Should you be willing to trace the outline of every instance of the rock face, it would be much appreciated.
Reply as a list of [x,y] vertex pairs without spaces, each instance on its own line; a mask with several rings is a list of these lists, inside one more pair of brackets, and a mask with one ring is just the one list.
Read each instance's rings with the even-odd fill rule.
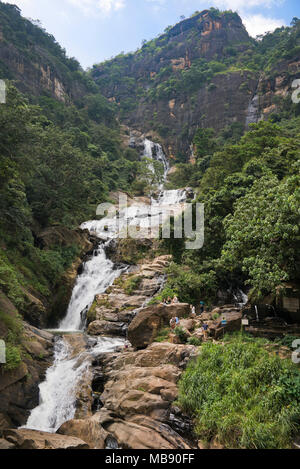
[[[14,426],[24,425],[28,417],[30,410],[37,406],[39,401],[39,392],[38,385],[44,378],[46,370],[52,361],[53,341],[53,336],[47,332],[39,330],[25,323],[20,342],[20,347],[22,348],[23,360],[17,368],[11,371],[1,370],[0,377],[0,430]],[[0,336],[5,338],[5,330],[4,334]]]
[[3,431],[5,439],[17,449],[35,449],[39,450],[50,449],[57,450],[66,449],[70,450],[77,449],[90,449],[87,443],[75,437],[66,436],[31,430],[23,429],[19,429],[17,430],[7,430]]
[[85,419],[77,420],[72,420],[67,422],[62,425],[58,431],[59,434],[64,435],[69,435],[84,440],[88,444],[90,448],[95,449],[106,449],[106,441],[108,434],[102,427],[100,423],[99,417],[96,413],[93,417]]
[[[176,345],[168,343],[154,343],[145,350],[136,352],[131,351],[105,355],[98,357],[98,365],[102,368],[105,382],[103,391],[100,397],[103,406],[96,415],[103,428],[111,434],[121,448],[138,449],[188,449],[191,444],[186,437],[178,434],[179,424],[175,430],[172,426],[175,420],[172,402],[177,398],[177,382],[188,360],[197,352],[193,346]],[[191,431],[188,437],[192,440]]]
[[116,280],[113,286],[109,288],[105,294],[97,295],[94,302],[87,315],[88,323],[88,333],[91,335],[125,335],[128,325],[131,321],[139,308],[143,307],[160,289],[164,281],[164,270],[169,264],[171,256],[160,256],[149,262],[132,267],[129,271]]
[[[1,68],[6,71],[6,77],[10,79],[14,79],[19,89],[23,92],[28,92],[32,95],[36,96],[46,92],[59,101],[66,102],[80,97],[88,91],[82,79],[74,76],[70,80],[70,74],[80,67],[73,59],[68,60],[64,54],[49,37],[45,36],[40,27],[20,16],[20,10],[15,5],[1,5],[0,12],[0,21],[1,25],[0,34],[0,54]],[[19,30],[19,36],[15,36],[11,31],[15,31]],[[30,54],[24,52],[25,49],[30,50]]]
[[171,318],[174,317],[182,318],[189,315],[190,309],[189,304],[178,304],[170,305],[162,305],[164,304],[150,306],[141,310],[133,320],[128,329],[128,339],[135,348],[139,349],[147,347],[151,343],[153,342],[159,330],[164,326],[168,326]]
[[79,229],[75,230],[70,230],[63,227],[51,227],[39,233],[38,238],[39,243],[47,248],[49,246],[77,246],[79,251],[77,258],[74,261],[71,266],[63,275],[59,282],[54,289],[52,302],[48,309],[48,314],[46,320],[48,327],[56,327],[59,320],[63,318],[66,312],[71,296],[72,292],[78,273],[78,271],[82,263],[89,254],[92,253],[99,242],[95,237],[91,236],[87,230],[83,231]]
[[[238,331],[241,329],[241,325],[242,313],[237,311],[232,311],[230,312],[222,313],[222,317],[215,324],[211,325],[209,329],[213,337],[216,339],[221,338],[224,333]],[[222,326],[222,319],[226,320],[226,325]]]
[[[168,156],[173,157],[179,154],[189,154],[194,133],[198,127],[213,128],[218,131],[231,124],[238,122],[245,126],[248,106],[257,87],[259,77],[258,73],[245,70],[229,70],[214,75],[209,84],[202,84],[196,71],[194,80],[200,84],[191,89],[183,81],[178,90],[174,85],[174,81],[183,79],[184,72],[194,71],[200,60],[213,61],[223,61],[231,58],[231,50],[238,54],[253,48],[252,41],[237,14],[227,13],[219,15],[206,10],[180,22],[160,36],[155,43],[145,44],[137,53],[119,57],[93,68],[92,75],[104,95],[122,106],[123,101],[132,103],[132,107],[121,114],[122,122],[134,130],[145,132],[157,132]],[[111,72],[117,66],[125,79],[116,81]]]

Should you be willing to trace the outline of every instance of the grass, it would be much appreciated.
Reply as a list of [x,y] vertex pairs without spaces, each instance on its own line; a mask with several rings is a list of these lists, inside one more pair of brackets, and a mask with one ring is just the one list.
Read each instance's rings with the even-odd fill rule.
[[236,335],[230,338],[225,336],[225,344],[215,344],[207,343],[203,344],[200,355],[195,361],[191,362],[181,378],[179,385],[179,394],[178,403],[182,409],[194,418],[195,432],[198,438],[208,442],[215,437],[227,448],[268,449],[283,449],[291,447],[293,437],[300,429],[300,370],[289,360],[283,360],[265,350],[263,342],[247,338],[242,335]]
[[160,329],[155,339],[155,342],[164,342],[168,341],[170,330],[170,328],[164,328]]

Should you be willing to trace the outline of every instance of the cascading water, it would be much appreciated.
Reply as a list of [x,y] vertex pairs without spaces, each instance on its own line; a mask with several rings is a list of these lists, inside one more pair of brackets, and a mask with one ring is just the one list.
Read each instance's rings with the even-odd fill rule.
[[102,353],[109,353],[124,345],[124,339],[118,338],[98,338],[97,343],[90,352],[86,350],[75,356],[72,356],[72,349],[63,337],[59,337],[56,341],[54,349],[54,363],[47,371],[45,381],[39,385],[40,395],[40,404],[31,412],[25,428],[53,433],[57,431],[63,423],[74,418],[76,410],[76,392],[80,381],[84,376],[88,374],[92,358]]
[[[161,190],[157,199],[152,201],[152,208],[150,214],[150,204],[136,204],[128,208],[122,209],[115,217],[85,222],[80,228],[87,229],[103,239],[107,239],[106,243],[101,245],[95,250],[91,259],[84,264],[82,272],[77,278],[65,318],[61,321],[58,332],[74,332],[83,331],[84,327],[83,312],[88,310],[92,303],[96,294],[102,294],[125,269],[115,268],[114,264],[106,257],[106,247],[118,234],[125,226],[132,224],[147,227],[150,219],[154,216],[158,224],[163,220],[161,216],[165,207],[183,203],[186,199],[186,190]],[[124,339],[118,338],[99,338],[91,350],[85,350],[75,357],[66,339],[60,337],[56,341],[54,349],[54,363],[47,371],[45,381],[40,384],[40,404],[31,413],[25,428],[51,432],[55,432],[64,422],[74,418],[76,410],[76,390],[79,382],[89,370],[92,358],[101,353],[111,352],[124,343]],[[164,179],[165,181],[170,167],[161,146],[145,138],[144,145],[144,156],[161,162],[164,167]]]
[[[169,170],[169,163],[164,153],[161,145],[153,142],[148,139],[144,139],[144,148],[143,157],[146,157],[153,160],[153,159],[163,164],[164,172],[164,182],[166,178]],[[163,183],[162,186],[160,187],[163,187]]]
[[251,100],[248,107],[246,119],[246,129],[248,129],[250,124],[259,122],[259,97],[257,93],[255,93],[255,94]]
[[55,432],[65,422],[73,418],[76,410],[75,404],[76,400],[76,386],[83,374],[87,372],[89,365],[89,360],[84,360],[80,362],[79,357],[70,358],[70,348],[63,338],[59,338],[55,343],[54,354],[54,363],[47,371],[45,381],[39,385],[40,395],[40,404],[31,413],[25,428],[49,432]]
[[115,269],[113,263],[106,256],[105,249],[108,243],[101,245],[95,251],[91,259],[85,263],[82,274],[78,275],[71,297],[66,316],[60,324],[59,329],[63,331],[73,331],[82,330],[84,326],[84,321],[82,315],[83,311],[89,309],[93,302],[95,295],[103,293],[114,281],[121,274],[124,269]]

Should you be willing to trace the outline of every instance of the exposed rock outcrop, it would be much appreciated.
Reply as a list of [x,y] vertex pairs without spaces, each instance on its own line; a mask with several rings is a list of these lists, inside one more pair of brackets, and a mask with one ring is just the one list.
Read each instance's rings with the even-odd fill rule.
[[150,306],[141,310],[133,320],[128,329],[128,339],[135,348],[139,349],[144,348],[154,341],[154,339],[159,331],[164,326],[168,326],[171,318],[174,317],[182,318],[186,316],[190,313],[190,308],[189,304],[179,304],[167,305],[160,304]]
[[[52,361],[53,345],[53,338],[52,334],[41,330],[22,322],[17,316],[17,311],[5,295],[0,293],[1,309],[7,316],[11,318],[11,322],[18,324],[23,327],[19,334],[19,348],[22,362],[11,370],[7,370],[4,365],[0,365],[0,430],[14,426],[19,426],[25,424],[31,409],[38,405],[39,399],[39,392],[38,385],[44,378],[46,370]],[[5,340],[9,330],[4,322],[0,322],[0,337]]]
[[75,437],[85,441],[92,449],[106,449],[106,441],[108,434],[102,427],[100,423],[99,415],[96,414],[90,418],[76,420],[72,420],[65,423],[59,428],[58,433],[61,435],[67,435]]
[[3,431],[5,440],[14,445],[15,449],[32,449],[43,450],[48,449],[57,450],[66,449],[70,450],[77,449],[89,449],[89,445],[85,442],[78,438],[71,436],[60,435],[32,430],[22,429],[16,430],[7,430]]
[[129,271],[125,273],[115,281],[113,286],[109,288],[105,294],[97,295],[94,302],[87,315],[88,323],[88,333],[91,335],[124,335],[129,324],[135,315],[137,310],[147,303],[160,289],[164,281],[164,272],[170,261],[171,256],[160,256],[149,262],[132,267]]
[[[104,390],[100,397],[103,406],[100,411],[96,414],[103,428],[115,438],[120,448],[141,449],[186,449],[191,447],[192,434],[189,427],[189,435],[179,435],[180,425],[172,429],[175,419],[172,404],[177,396],[177,382],[187,362],[197,353],[195,347],[165,343],[156,343],[141,351],[135,352],[131,351],[119,353],[102,355],[98,357],[98,369],[102,368],[105,378]],[[184,429],[184,425],[180,428]]]

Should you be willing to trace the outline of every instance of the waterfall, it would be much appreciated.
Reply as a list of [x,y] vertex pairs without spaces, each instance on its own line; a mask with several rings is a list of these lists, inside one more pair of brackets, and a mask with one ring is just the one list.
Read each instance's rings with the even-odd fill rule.
[[40,397],[40,402],[38,406],[33,409],[24,428],[48,432],[55,433],[63,423],[74,418],[76,411],[76,392],[79,385],[80,381],[89,370],[92,358],[98,354],[112,352],[122,345],[124,345],[124,340],[119,338],[98,338],[97,343],[91,351],[84,351],[72,358],[72,352],[71,348],[65,339],[61,337],[56,340],[54,351],[54,364],[47,370],[45,381],[39,385]]
[[164,170],[164,182],[166,178],[169,170],[169,163],[164,153],[161,145],[157,143],[155,143],[146,138],[144,141],[144,149],[143,156],[153,160],[153,159],[163,164]]
[[[89,309],[93,302],[95,295],[103,293],[125,269],[116,267],[106,256],[106,248],[124,227],[131,224],[147,227],[152,216],[157,218],[157,225],[163,221],[164,206],[180,204],[186,200],[186,190],[181,190],[161,190],[157,200],[152,200],[152,207],[150,212],[150,205],[138,203],[123,209],[115,216],[111,218],[106,217],[101,220],[93,220],[83,223],[81,228],[86,229],[107,241],[95,250],[92,257],[84,264],[82,273],[77,277],[65,318],[60,322],[59,329],[60,333],[84,331],[84,322],[83,313]],[[55,432],[65,422],[74,418],[76,411],[76,394],[80,382],[89,371],[92,359],[102,353],[112,352],[125,343],[124,339],[103,337],[99,338],[91,350],[84,350],[75,356],[66,338],[60,337],[55,341],[53,365],[47,370],[45,381],[40,384],[40,403],[30,414],[25,428],[50,432]],[[168,175],[169,165],[161,146],[146,139],[144,143],[144,156],[160,161],[164,167],[164,180]]]
[[257,123],[259,120],[259,97],[257,93],[257,91],[250,102],[247,110],[246,123],[246,129],[249,129],[249,125],[253,123]]
[[70,359],[70,348],[63,338],[59,338],[55,343],[54,354],[54,364],[47,370],[45,381],[39,385],[40,395],[40,404],[31,412],[25,428],[49,432],[55,432],[64,422],[73,418],[75,414],[76,409],[75,405],[76,401],[76,386],[82,376],[87,370],[89,362],[85,360],[81,363],[77,357]]
[[114,264],[106,257],[105,248],[108,243],[100,246],[95,250],[91,259],[84,264],[83,271],[77,278],[68,308],[66,316],[61,322],[59,328],[62,331],[76,331],[84,329],[84,322],[82,317],[82,313],[90,308],[94,300],[95,295],[103,293],[114,281],[121,274],[124,269],[115,269]]

